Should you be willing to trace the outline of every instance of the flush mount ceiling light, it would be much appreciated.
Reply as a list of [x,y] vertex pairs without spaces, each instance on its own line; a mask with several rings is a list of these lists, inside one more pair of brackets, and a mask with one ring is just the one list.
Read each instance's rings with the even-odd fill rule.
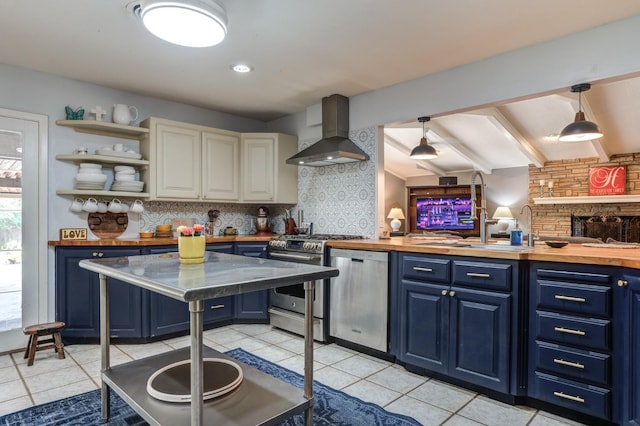
[[227,30],[227,19],[225,11],[212,0],[176,0],[172,1],[162,0],[143,0],[136,10],[146,28],[154,35],[168,42],[187,47],[207,47],[217,45],[225,38]]
[[429,145],[426,137],[427,132],[425,123],[430,121],[430,117],[423,116],[418,118],[419,122],[423,123],[423,136],[420,141],[419,145],[414,148],[411,152],[410,157],[411,159],[422,160],[435,159],[439,157],[436,151],[433,146]]
[[236,65],[232,65],[231,68],[232,70],[238,73],[248,73],[253,71],[253,69],[251,66],[244,64],[234,64]]
[[587,83],[571,86],[571,92],[579,94],[579,109],[575,116],[575,120],[563,129],[558,139],[559,141],[564,142],[587,141],[597,139],[604,136],[596,123],[586,120],[581,104],[581,93],[590,89],[591,85]]

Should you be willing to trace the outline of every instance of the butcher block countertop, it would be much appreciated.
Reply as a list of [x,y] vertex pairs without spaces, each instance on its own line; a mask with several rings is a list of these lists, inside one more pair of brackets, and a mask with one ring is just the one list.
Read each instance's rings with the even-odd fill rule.
[[[131,239],[121,239],[105,239],[83,240],[52,240],[48,242],[48,246],[74,246],[78,247],[89,246],[104,246],[115,247],[138,246],[143,247],[148,246],[171,245],[177,245],[179,240],[171,238],[153,238]],[[218,236],[206,238],[206,243],[214,243],[253,242],[267,242],[277,236],[275,234],[271,236],[241,235],[231,236]]]
[[[619,266],[640,269],[640,247],[627,248],[587,247],[580,244],[570,244],[562,248],[551,248],[541,241],[536,241],[535,248],[507,246],[508,241],[500,241],[490,240],[488,247],[494,246],[494,248],[462,247],[443,245],[439,242],[407,237],[393,237],[389,239],[342,240],[331,240],[327,242],[328,247],[362,250],[411,252],[416,253],[452,255],[486,258],[518,260],[546,261],[611,266]],[[167,238],[149,238],[147,239],[110,239],[61,241],[57,240],[49,241],[49,246],[101,246],[110,247],[177,245],[177,239]],[[278,236],[274,234],[273,236],[262,236],[248,235],[207,237],[207,243],[260,242],[266,242]],[[480,245],[478,240],[471,243]],[[460,241],[464,244],[469,239]]]
[[[504,246],[500,248],[485,248],[432,245],[428,241],[406,237],[392,237],[388,239],[348,240],[333,240],[326,243],[331,247],[349,249],[383,251],[392,251],[465,256],[500,259],[544,261],[598,265],[619,266],[640,269],[640,247],[626,248],[588,247],[578,244],[570,244],[562,248],[551,248],[541,241],[535,241],[535,247],[529,248],[525,246],[520,248],[513,248],[503,243],[490,240],[489,245]],[[460,240],[464,242],[468,240]]]

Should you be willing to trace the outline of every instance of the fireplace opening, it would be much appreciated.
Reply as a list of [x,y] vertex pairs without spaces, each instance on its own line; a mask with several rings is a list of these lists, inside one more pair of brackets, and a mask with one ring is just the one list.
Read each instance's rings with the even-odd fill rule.
[[610,239],[622,242],[631,242],[640,243],[640,216],[621,216],[602,214],[603,215],[581,216],[571,215],[571,224],[572,236],[598,238],[605,242]]

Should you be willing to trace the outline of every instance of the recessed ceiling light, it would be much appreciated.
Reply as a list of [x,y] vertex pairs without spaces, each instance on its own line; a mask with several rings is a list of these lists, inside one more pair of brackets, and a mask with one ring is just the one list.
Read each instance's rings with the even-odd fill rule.
[[253,71],[253,69],[251,66],[244,64],[235,64],[237,65],[232,65],[231,68],[234,71],[240,73],[247,73]]

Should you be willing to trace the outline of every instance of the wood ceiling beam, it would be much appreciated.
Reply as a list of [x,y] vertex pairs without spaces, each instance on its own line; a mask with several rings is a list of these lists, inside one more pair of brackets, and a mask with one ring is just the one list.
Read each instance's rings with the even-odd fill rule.
[[545,155],[533,146],[533,145],[504,115],[499,107],[494,107],[492,108],[487,108],[471,112],[472,113],[486,116],[489,120],[497,129],[501,131],[505,130],[508,133],[504,136],[510,143],[531,161],[534,166],[539,168],[543,167],[545,162],[548,161]]
[[478,170],[485,174],[492,174],[492,167],[491,167],[469,150],[458,140],[449,133],[440,125],[435,122],[430,122],[428,126],[433,136],[431,137],[433,141],[447,146],[455,153],[466,161],[470,163],[472,169]]

